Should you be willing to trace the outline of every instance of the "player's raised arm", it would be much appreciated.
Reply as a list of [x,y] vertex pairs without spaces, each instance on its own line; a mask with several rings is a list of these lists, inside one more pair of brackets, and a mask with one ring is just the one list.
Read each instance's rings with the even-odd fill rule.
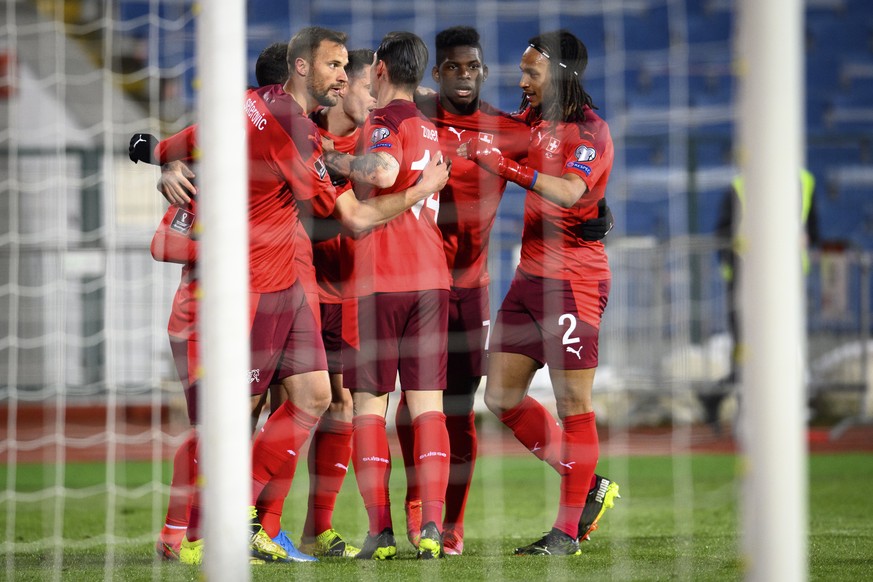
[[480,141],[477,136],[460,145],[457,151],[459,156],[472,160],[487,170],[505,179],[537,193],[551,201],[565,208],[573,207],[587,190],[587,186],[583,180],[574,174],[565,174],[559,177],[542,173],[528,166],[519,163],[502,155],[500,150],[487,143]]
[[448,180],[450,172],[451,163],[443,163],[442,153],[438,153],[423,169],[420,180],[414,185],[402,192],[374,197],[364,201],[359,201],[351,189],[341,194],[337,200],[334,215],[343,225],[357,235],[374,227],[385,223],[442,189]]
[[384,152],[372,152],[358,156],[338,152],[334,150],[325,150],[324,154],[326,163],[331,171],[348,178],[354,182],[367,183],[381,189],[392,187],[396,180],[400,169],[399,164],[393,156]]

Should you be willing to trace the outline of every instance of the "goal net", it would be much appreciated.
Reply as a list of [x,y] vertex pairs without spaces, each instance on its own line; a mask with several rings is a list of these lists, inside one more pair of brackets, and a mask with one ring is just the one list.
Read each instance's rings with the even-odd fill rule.
[[[66,1],[11,0],[0,13],[0,313],[0,445],[6,488],[2,494],[5,570],[8,579],[34,553],[43,556],[45,570],[60,580],[71,547],[104,552],[106,577],[130,555],[150,555],[166,509],[170,460],[187,429],[184,401],[167,342],[166,325],[179,267],[154,261],[147,248],[166,206],[154,187],[158,170],[128,161],[126,144],[135,131],[165,137],[198,120],[195,28],[199,6],[187,0]],[[247,2],[247,59],[250,84],[254,85],[254,60],[272,42],[285,41],[300,27],[314,23],[348,32],[350,48],[375,48],[384,34],[397,29],[415,32],[431,47],[438,30],[464,23],[478,28],[490,73],[482,97],[507,112],[519,107],[518,62],[529,38],[542,31],[567,27],[586,43],[590,58],[583,84],[612,130],[616,156],[607,196],[617,222],[606,243],[614,281],[601,333],[600,365],[594,391],[598,420],[608,434],[600,453],[619,459],[642,444],[675,456],[672,466],[676,523],[687,523],[694,476],[686,454],[711,435],[699,429],[706,413],[701,400],[730,371],[725,289],[715,258],[722,243],[713,237],[719,204],[737,171],[733,163],[735,85],[732,74],[734,3],[729,1],[635,0],[444,1],[403,0],[319,1],[267,0]],[[512,185],[504,198],[491,241],[492,310],[501,303],[518,258],[524,193]],[[538,373],[530,392],[547,403],[552,396],[547,376]],[[668,425],[675,430],[648,437],[633,436],[636,428]],[[616,511],[608,517],[617,531],[629,527],[626,514]],[[617,460],[610,465],[617,481],[628,480],[627,467]],[[713,504],[732,504],[734,490],[713,493]],[[688,579],[690,564],[678,563],[674,575]],[[496,428],[483,431],[482,440],[503,438]],[[488,473],[487,485],[500,491],[500,481]],[[487,416],[479,390],[477,410]]]

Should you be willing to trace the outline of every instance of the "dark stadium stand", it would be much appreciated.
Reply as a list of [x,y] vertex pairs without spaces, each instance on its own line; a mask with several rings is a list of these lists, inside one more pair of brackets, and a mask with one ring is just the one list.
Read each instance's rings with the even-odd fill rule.
[[623,40],[627,50],[633,53],[643,53],[651,51],[665,51],[669,49],[671,42],[671,23],[668,17],[668,7],[664,4],[652,3],[652,6],[627,12],[622,16],[623,34]]
[[[396,0],[365,2],[282,0],[249,0],[248,5],[248,62],[252,65],[263,46],[286,37],[300,25],[319,24],[348,31],[352,47],[374,45],[385,32],[404,28],[421,33],[429,43],[434,30],[461,23],[479,25],[491,76],[483,92],[488,100],[506,110],[514,110],[520,102],[517,63],[526,40],[541,29],[563,26],[578,32],[588,45],[590,59],[585,85],[607,120],[624,121],[624,157],[628,171],[668,167],[667,139],[658,139],[676,128],[666,125],[671,107],[688,107],[689,169],[715,175],[695,193],[697,218],[688,223],[704,232],[714,223],[710,202],[728,181],[720,176],[731,176],[733,128],[727,116],[737,88],[731,73],[734,3],[726,0],[688,1],[682,8],[661,0],[628,2],[621,12],[615,7],[601,9],[591,3],[559,2],[547,7],[511,0],[503,2],[486,25],[467,1],[447,0],[433,7],[426,18],[416,14],[416,2]],[[873,127],[873,4],[865,0],[807,0],[805,28],[807,103],[808,165],[819,179],[818,205],[827,225],[825,236],[845,236],[851,244],[873,248],[870,223],[873,210],[873,177],[857,171],[851,186],[838,179],[844,169],[870,168]],[[193,71],[194,27],[190,1],[157,4],[160,13],[149,16],[154,4],[146,0],[120,0],[117,15],[128,35],[143,38],[158,31],[158,63],[165,76],[180,78],[187,107],[194,107]],[[650,191],[641,192],[632,184],[618,193],[625,207],[616,230],[625,234],[665,236],[670,234]],[[687,103],[679,90],[671,94],[670,75],[676,72],[670,48],[687,41]],[[611,64],[618,54],[624,80],[606,76],[607,46]],[[512,217],[520,211],[510,202],[504,211]]]

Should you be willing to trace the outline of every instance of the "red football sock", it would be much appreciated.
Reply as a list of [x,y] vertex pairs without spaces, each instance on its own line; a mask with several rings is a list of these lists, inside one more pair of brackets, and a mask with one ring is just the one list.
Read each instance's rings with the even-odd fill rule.
[[518,405],[504,413],[499,419],[511,429],[516,438],[538,458],[550,464],[560,474],[563,470],[560,464],[561,454],[562,430],[551,414],[538,402],[527,395]]
[[268,482],[257,499],[256,505],[260,522],[263,528],[271,538],[276,537],[281,530],[281,519],[285,501],[289,493],[298,462],[298,456],[288,458],[277,474]]
[[185,537],[192,542],[202,538],[201,523],[200,490],[199,486],[192,497],[189,515],[189,521]]
[[[197,476],[196,454],[198,441],[196,431],[191,430],[187,438],[179,447],[174,455],[173,472],[170,487],[170,494],[165,523],[165,529],[169,528],[169,533],[181,531],[180,540],[187,526],[189,518],[190,503]],[[162,539],[166,540],[162,533]]]
[[353,463],[357,482],[369,519],[369,534],[376,535],[386,527],[393,528],[390,511],[389,484],[391,461],[385,419],[378,415],[359,415],[353,419]]
[[187,525],[180,526],[176,526],[165,524],[162,528],[159,538],[159,540],[173,548],[178,552],[182,542],[186,535]]
[[453,529],[463,538],[463,521],[466,504],[476,460],[478,439],[475,424],[475,414],[471,412],[465,416],[446,416],[446,425],[450,441],[451,459],[450,464],[449,481],[446,493],[444,529]]
[[395,418],[395,425],[398,438],[403,459],[407,485],[406,502],[416,500],[420,500],[420,495],[416,478],[414,456],[414,437],[410,412],[406,400],[405,395],[402,395],[397,408]]
[[308,461],[310,480],[308,510],[303,532],[304,537],[314,537],[332,528],[332,517],[337,496],[346,476],[352,452],[352,423],[337,420],[324,416],[315,429],[309,451]]
[[191,494],[189,503],[188,524],[187,531],[185,536],[188,540],[193,542],[202,538],[201,525],[201,484],[198,478],[199,474],[199,467],[198,463],[199,455],[199,440],[195,440],[194,447],[191,457],[194,477],[194,486]]
[[575,538],[578,534],[578,523],[583,510],[599,455],[599,445],[594,412],[568,416],[564,421],[562,453],[564,471],[561,478],[561,491],[558,515],[554,527]]
[[422,502],[422,525],[432,521],[440,527],[442,523],[442,518],[449,473],[450,457],[450,447],[445,415],[437,410],[420,414],[413,422],[415,461],[415,466]]
[[291,401],[285,401],[268,419],[255,440],[252,453],[252,493],[253,505],[257,504],[258,499],[266,486],[274,477],[281,474],[290,457],[296,457],[318,419],[296,407]]

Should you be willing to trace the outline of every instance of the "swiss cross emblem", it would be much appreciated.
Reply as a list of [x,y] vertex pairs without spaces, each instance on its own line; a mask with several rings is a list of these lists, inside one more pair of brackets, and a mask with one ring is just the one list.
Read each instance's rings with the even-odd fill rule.
[[488,133],[480,132],[479,135],[479,141],[485,143],[489,144],[493,144],[494,139],[494,135]]
[[560,140],[554,138],[550,138],[546,148],[546,151],[553,154],[557,152],[559,149],[560,144]]

